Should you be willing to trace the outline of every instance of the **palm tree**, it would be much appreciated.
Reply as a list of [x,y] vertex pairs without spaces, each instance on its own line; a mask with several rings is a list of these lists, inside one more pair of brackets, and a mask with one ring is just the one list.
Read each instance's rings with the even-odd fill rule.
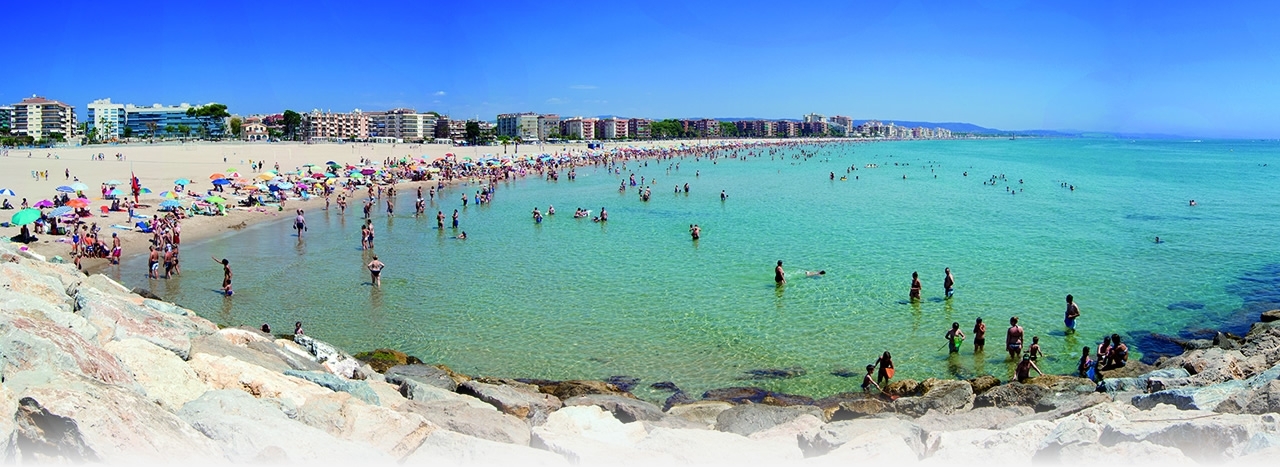
[[510,138],[506,135],[500,135],[498,138],[500,143],[503,145],[504,149],[504,154],[508,153],[507,152],[507,147],[510,142]]
[[145,126],[149,129],[150,137],[153,141],[156,134],[156,132],[158,125],[156,122],[146,122]]

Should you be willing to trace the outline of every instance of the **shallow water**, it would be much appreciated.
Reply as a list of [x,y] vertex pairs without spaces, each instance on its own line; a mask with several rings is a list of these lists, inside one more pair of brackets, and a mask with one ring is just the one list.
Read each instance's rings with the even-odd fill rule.
[[[1195,329],[1216,327],[1276,297],[1280,238],[1277,142],[1020,140],[889,142],[825,147],[809,160],[786,157],[679,161],[680,168],[667,173],[670,162],[629,163],[622,177],[594,167],[579,168],[577,181],[528,179],[500,185],[494,204],[462,209],[461,225],[471,238],[455,241],[453,229],[435,230],[434,210],[460,208],[460,195],[477,186],[449,187],[421,220],[412,217],[413,189],[403,189],[394,219],[376,213],[377,253],[387,265],[381,289],[371,288],[359,242],[359,209],[307,212],[310,230],[300,242],[285,218],[184,248],[184,276],[167,281],[143,279],[143,258],[126,262],[117,274],[222,324],[270,325],[287,332],[294,321],[302,320],[308,333],[352,351],[389,346],[469,374],[517,377],[601,379],[615,374],[639,377],[642,397],[648,384],[670,380],[693,395],[714,387],[753,385],[784,392],[819,396],[858,388],[860,369],[886,349],[894,353],[899,377],[1012,375],[1001,344],[1009,316],[1018,315],[1030,336],[1038,335],[1049,358],[1040,365],[1047,372],[1070,373],[1083,345],[1096,346],[1103,335],[1191,335]],[[954,320],[968,333],[979,315],[989,326],[986,355],[975,356],[969,339],[959,356],[947,357],[942,336]],[[633,186],[620,195],[617,185],[630,172],[656,179],[651,202],[641,202]],[[235,297],[217,295],[221,270],[208,256],[230,257],[236,276]],[[1082,312],[1078,335],[1066,336],[1062,322],[1067,293],[1074,294]],[[746,380],[751,369],[802,367],[808,373],[788,379]],[[925,299],[913,305],[906,301],[911,271],[920,271]],[[571,217],[578,206],[611,213],[607,225]],[[957,281],[955,298],[942,300],[943,267],[950,267]],[[535,225],[529,212],[554,203],[559,213]],[[782,259],[789,283],[777,289],[772,280],[774,262]],[[691,242],[687,228],[695,222],[704,230],[701,241]],[[803,270],[827,270],[825,278],[804,278]],[[672,194],[672,188],[688,182],[692,193]],[[839,368],[853,371],[849,379],[831,374]],[[994,187],[982,183],[1005,173]],[[1140,358],[1145,338],[1131,357]]]

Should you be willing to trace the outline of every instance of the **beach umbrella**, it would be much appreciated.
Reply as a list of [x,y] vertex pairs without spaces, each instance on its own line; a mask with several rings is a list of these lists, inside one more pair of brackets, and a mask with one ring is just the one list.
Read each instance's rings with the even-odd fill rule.
[[190,180],[185,178],[181,178],[174,181],[175,185],[185,186],[192,183],[191,182]]
[[308,163],[309,164],[303,164],[302,167],[314,167],[315,165],[316,164],[312,164]]
[[338,177],[337,176],[337,175],[331,172],[326,172],[322,175],[325,177],[330,179]]
[[233,171],[229,171],[226,175],[225,179],[226,178],[237,178],[242,177],[240,176],[242,175],[237,172]]
[[111,186],[117,186],[122,184],[120,181],[113,179],[106,182],[105,183],[106,185]]
[[309,187],[310,186],[306,183],[298,182],[295,186],[300,189],[305,189]]
[[30,208],[23,209],[14,214],[11,218],[11,224],[18,226],[29,224],[40,218],[42,214],[38,209]]
[[76,208],[85,208],[90,205],[90,201],[85,198],[78,198],[70,200],[66,203],[66,206],[70,206]]
[[76,191],[84,191],[88,189],[87,185],[83,183],[78,182],[71,185],[71,187]]
[[16,196],[15,192],[10,189],[6,188],[2,188],[4,189],[0,189],[0,196]]
[[325,178],[325,174],[323,173],[317,173],[319,172],[311,174],[311,177],[317,179]]
[[334,166],[339,165],[336,161],[330,160],[326,162],[326,165]]
[[225,171],[229,173],[233,172],[237,172],[239,170],[235,168],[229,168]]
[[231,183],[231,181],[226,179],[227,178],[221,178],[212,181],[212,184],[221,186],[222,185],[227,185]]
[[64,206],[51,210],[47,215],[51,217],[59,217],[70,214],[74,214],[74,209],[68,206]]
[[160,194],[161,198],[172,200],[177,198],[177,195],[170,191],[165,191]]
[[227,199],[217,196],[209,196],[204,198],[204,201],[215,204],[225,204]]
[[224,178],[226,178],[226,175],[222,173],[212,173],[209,178],[210,180],[214,180]]
[[56,191],[64,193],[73,193],[76,191],[74,187],[68,186],[59,186],[55,188]]
[[274,175],[270,173],[264,173],[257,176],[257,178],[261,180],[270,180],[276,177]]
[[159,206],[162,208],[178,208],[182,207],[181,201],[173,200],[167,200],[160,203]]
[[377,172],[375,169],[369,168],[365,168],[360,171],[361,174],[366,175],[371,175]]
[[355,172],[350,174],[350,178],[357,179],[365,178],[364,177],[364,175],[358,172]]
[[34,204],[34,207],[39,208],[46,208],[53,207],[54,203],[48,199],[44,199],[39,201]]
[[117,188],[110,191],[109,193],[114,196],[124,196],[126,192],[122,190]]
[[152,190],[148,188],[143,187],[139,189],[140,194],[151,194],[152,192]]

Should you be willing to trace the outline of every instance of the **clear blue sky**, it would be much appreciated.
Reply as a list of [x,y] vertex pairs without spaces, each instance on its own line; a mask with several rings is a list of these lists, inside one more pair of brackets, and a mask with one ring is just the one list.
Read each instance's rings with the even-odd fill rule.
[[13,2],[6,6],[8,64],[0,81],[0,101],[8,103],[36,93],[83,108],[91,99],[106,97],[125,104],[223,102],[238,114],[277,112],[285,109],[378,110],[402,106],[488,120],[509,111],[649,117],[737,117],[796,118],[809,112],[881,119],[966,122],[1002,129],[1048,129],[1162,133],[1209,137],[1280,137],[1280,2],[1230,3],[1209,2],[861,1],[750,2],[666,1],[625,2],[357,1],[143,2],[106,2]]

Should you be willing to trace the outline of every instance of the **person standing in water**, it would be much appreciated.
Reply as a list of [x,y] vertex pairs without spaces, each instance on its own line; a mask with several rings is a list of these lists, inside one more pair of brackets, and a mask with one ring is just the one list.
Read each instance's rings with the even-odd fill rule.
[[304,216],[304,211],[300,209],[297,211],[297,215],[295,219],[295,229],[297,232],[297,236],[301,239],[303,232],[307,230],[306,222]]
[[371,284],[375,287],[380,287],[380,273],[385,266],[386,265],[379,260],[377,255],[374,255],[371,262],[366,265],[371,275]]
[[1017,360],[1021,352],[1023,344],[1023,339],[1024,331],[1022,327],[1018,325],[1018,316],[1010,317],[1010,326],[1007,331],[1006,340],[1006,348],[1011,360]]
[[456,208],[453,212],[452,217],[452,226],[454,229],[458,228],[459,224],[459,213],[457,209]]
[[953,277],[949,268],[944,268],[945,275],[944,282],[944,289],[946,298],[952,298],[954,290],[953,290],[955,281]]
[[887,384],[893,376],[894,371],[894,366],[890,352],[886,350],[873,364],[879,367],[877,378],[877,382],[880,384]]
[[984,353],[986,326],[981,317],[977,317],[973,330],[974,336],[974,350],[975,354]]
[[951,329],[947,331],[944,337],[946,338],[949,350],[949,353],[958,353],[960,349],[960,345],[965,337],[965,335],[961,329],[958,322],[953,322]]
[[1066,301],[1066,309],[1064,321],[1068,334],[1075,332],[1076,320],[1080,315],[1078,307],[1075,303],[1072,295],[1068,294],[1065,299]]
[[217,263],[222,265],[224,270],[224,276],[222,284],[222,291],[226,297],[231,297],[234,293],[232,289],[232,271],[229,265],[229,260],[225,258],[220,260],[211,256],[212,259]]
[[775,269],[775,284],[781,285],[785,283],[785,277],[783,268],[783,264],[782,260],[778,260]]
[[921,291],[922,287],[920,282],[918,278],[918,273],[913,271],[911,285],[909,293],[909,299],[913,301],[918,301],[921,297]]

